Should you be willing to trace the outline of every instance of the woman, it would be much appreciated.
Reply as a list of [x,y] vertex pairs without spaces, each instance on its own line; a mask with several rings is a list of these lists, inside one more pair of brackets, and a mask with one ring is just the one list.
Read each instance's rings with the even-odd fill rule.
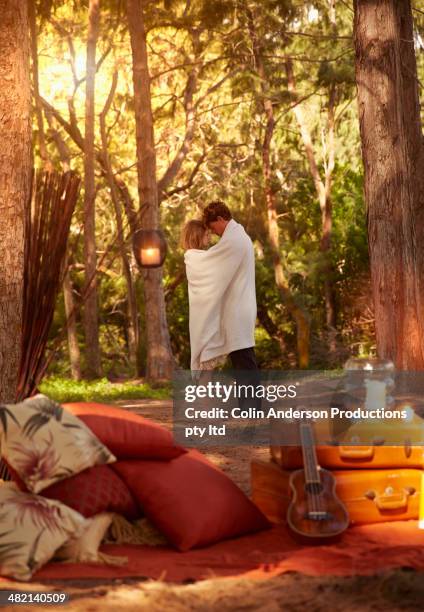
[[[182,245],[185,251],[185,261],[189,295],[189,319],[191,354],[191,370],[211,370],[217,367],[225,361],[227,355],[220,350],[224,348],[225,343],[224,339],[225,335],[221,325],[221,314],[219,310],[213,313],[213,321],[208,317],[207,326],[202,319],[205,313],[204,305],[208,298],[215,290],[214,286],[215,274],[213,269],[208,263],[207,251],[210,241],[210,233],[201,220],[189,220],[184,227],[182,234]],[[215,356],[207,358],[211,352]]]
[[182,234],[182,245],[185,251],[193,249],[194,250],[200,250],[205,249],[209,246],[210,238],[210,233],[201,220],[190,220],[184,226]]

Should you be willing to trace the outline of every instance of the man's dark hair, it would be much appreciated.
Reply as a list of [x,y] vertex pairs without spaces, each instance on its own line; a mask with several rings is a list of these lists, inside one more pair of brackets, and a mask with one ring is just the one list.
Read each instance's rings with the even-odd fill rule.
[[232,215],[228,207],[221,201],[217,200],[209,203],[203,210],[203,220],[205,225],[208,226],[212,222],[216,221],[220,217],[225,220],[232,220]]

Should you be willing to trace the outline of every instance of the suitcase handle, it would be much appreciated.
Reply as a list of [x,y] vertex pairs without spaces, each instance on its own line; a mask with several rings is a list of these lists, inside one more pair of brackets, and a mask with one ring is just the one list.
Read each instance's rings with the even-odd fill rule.
[[374,446],[340,446],[339,451],[340,457],[344,459],[371,459],[374,454]]
[[398,493],[386,493],[382,495],[376,496],[374,500],[376,505],[379,510],[391,510],[402,509],[407,507],[407,500],[408,494],[405,490]]

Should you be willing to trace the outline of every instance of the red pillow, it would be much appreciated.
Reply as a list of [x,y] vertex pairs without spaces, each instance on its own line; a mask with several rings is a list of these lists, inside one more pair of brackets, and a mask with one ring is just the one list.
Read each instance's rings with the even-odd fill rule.
[[197,451],[191,451],[170,462],[146,461],[119,461],[111,466],[123,479],[131,489],[139,504],[158,529],[181,551],[209,545],[222,540],[261,530],[269,526],[268,521],[260,511],[230,479]]
[[147,459],[170,460],[186,452],[184,448],[174,444],[172,433],[156,423],[137,414],[117,407],[96,403],[66,403],[63,407],[82,420],[111,452],[119,459]]
[[138,518],[142,515],[131,493],[125,483],[108,465],[99,465],[88,469],[76,475],[58,482],[42,491],[42,496],[60,501],[86,517],[90,517],[102,512],[115,512],[122,515],[131,520]]

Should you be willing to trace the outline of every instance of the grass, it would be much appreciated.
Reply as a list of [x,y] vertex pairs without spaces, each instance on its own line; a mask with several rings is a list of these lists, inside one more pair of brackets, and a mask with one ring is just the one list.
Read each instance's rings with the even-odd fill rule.
[[112,383],[105,378],[92,381],[76,381],[69,379],[58,377],[51,377],[43,380],[39,387],[39,391],[54,400],[60,403],[82,401],[96,401],[101,402],[121,400],[140,399],[169,399],[171,396],[171,386],[165,386],[154,388],[147,383],[136,383],[132,381],[120,383]]

